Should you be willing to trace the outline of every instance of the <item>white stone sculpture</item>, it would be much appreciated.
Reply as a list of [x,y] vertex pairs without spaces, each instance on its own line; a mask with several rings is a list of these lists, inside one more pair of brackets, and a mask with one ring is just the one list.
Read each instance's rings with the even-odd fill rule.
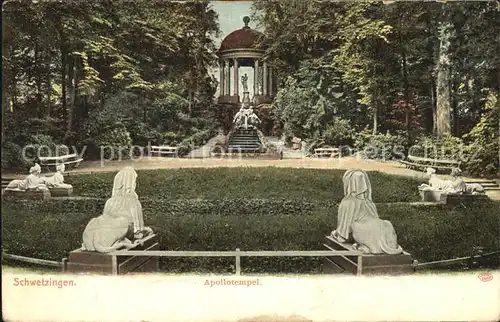
[[128,249],[140,243],[143,238],[153,233],[152,229],[144,226],[142,207],[135,192],[137,175],[134,169],[130,167],[125,167],[115,176],[113,186],[112,196],[105,204],[102,216],[91,219],[84,231],[82,247],[83,250],[102,252],[110,252],[122,248]]
[[64,177],[63,175],[65,170],[65,166],[64,164],[60,164],[56,166],[56,170],[57,172],[51,177],[49,177],[45,178],[46,185],[50,188],[71,189],[73,187],[69,184],[64,183]]
[[[261,123],[261,121],[255,113],[253,112],[253,108],[250,108],[247,114],[248,116],[248,122],[249,120],[251,125],[255,125]],[[247,121],[246,123],[248,123]]]
[[453,168],[451,172],[451,176],[453,177],[454,187],[454,189],[458,191],[459,193],[468,194],[483,194],[484,192],[484,188],[481,184],[477,183],[470,183],[470,184],[465,182],[462,177],[462,171],[458,168]]
[[246,73],[242,76],[241,80],[242,79],[243,92],[248,92],[248,76]]
[[238,129],[240,127],[245,116],[245,111],[243,107],[240,108],[240,109],[235,115],[233,119],[233,122]]
[[439,178],[436,174],[436,170],[432,168],[426,168],[426,172],[429,177],[428,184],[422,184],[419,186],[419,190],[426,191],[441,191],[444,193],[455,193],[460,192],[456,190],[457,182],[449,180],[444,180]]
[[46,185],[45,178],[40,177],[41,172],[41,168],[39,164],[35,164],[34,166],[30,168],[29,172],[30,174],[23,180],[14,180],[9,183],[5,189],[5,190],[10,191],[29,191],[27,190],[35,191],[48,190]]
[[87,225],[83,233],[83,237],[82,250],[106,253],[118,250],[122,248],[129,249],[140,243],[140,240],[131,241],[126,237],[132,232],[133,227],[126,216],[113,217],[103,214],[101,216],[91,219]]
[[397,242],[397,236],[391,223],[386,220],[381,220],[378,216],[376,206],[372,200],[372,193],[371,184],[367,174],[361,170],[354,169],[346,172],[343,177],[344,191],[344,197],[338,209],[338,217],[337,228],[330,235],[341,243],[351,242],[354,241],[352,248],[368,254],[401,254],[403,251]]
[[118,217],[125,216],[128,220],[133,225],[135,239],[140,239],[153,232],[150,227],[145,227],[143,217],[142,206],[135,191],[136,185],[137,174],[132,167],[125,167],[117,173],[114,179],[112,197],[108,199],[105,205],[103,214],[113,217]]
[[427,168],[426,172],[429,176],[429,183],[420,185],[418,190],[425,191],[438,191],[447,194],[478,194],[484,192],[484,188],[479,184],[466,184],[461,175],[462,171],[458,168],[453,168],[451,172],[452,180],[443,180],[439,178],[436,174],[436,170],[432,168]]

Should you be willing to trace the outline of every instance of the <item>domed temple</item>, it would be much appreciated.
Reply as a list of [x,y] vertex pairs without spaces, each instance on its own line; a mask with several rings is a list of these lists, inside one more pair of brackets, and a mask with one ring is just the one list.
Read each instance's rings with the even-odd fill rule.
[[[234,31],[227,36],[222,42],[217,54],[219,58],[220,80],[220,93],[218,101],[221,104],[248,105],[251,103],[256,106],[265,103],[271,103],[275,92],[275,82],[272,69],[266,60],[265,51],[261,44],[264,37],[262,33],[255,30],[249,27],[250,18],[246,16],[243,20],[244,26],[240,29]],[[248,74],[240,75],[239,71],[241,67],[253,67],[253,84],[248,85]],[[239,94],[240,84],[241,81],[243,88],[243,93]]]

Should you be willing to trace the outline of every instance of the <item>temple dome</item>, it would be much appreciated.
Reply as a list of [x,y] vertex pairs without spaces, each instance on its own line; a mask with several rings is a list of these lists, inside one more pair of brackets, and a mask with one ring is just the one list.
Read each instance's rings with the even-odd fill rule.
[[259,49],[258,45],[264,34],[248,27],[249,17],[244,18],[245,25],[243,28],[233,31],[229,35],[225,37],[221,44],[219,51],[235,50],[240,49]]

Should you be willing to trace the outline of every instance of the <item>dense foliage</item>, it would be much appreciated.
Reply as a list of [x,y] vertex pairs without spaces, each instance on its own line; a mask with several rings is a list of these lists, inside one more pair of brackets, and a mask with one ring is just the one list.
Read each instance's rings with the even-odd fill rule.
[[207,0],[187,3],[137,0],[123,5],[111,0],[97,1],[10,1],[3,6],[2,24],[4,33],[2,54],[3,70],[2,105],[2,149],[7,152],[2,157],[2,166],[21,165],[16,161],[18,148],[33,143],[32,136],[39,134],[50,136],[54,142],[77,146],[79,151],[86,145],[86,158],[99,157],[99,146],[106,145],[124,148],[123,154],[127,156],[130,145],[164,144],[170,133],[175,133],[179,141],[212,127],[214,122],[204,117],[213,105],[213,96],[217,85],[207,72],[215,62],[214,38],[220,33],[216,15]]
[[[451,3],[398,1],[387,5],[380,2],[353,2],[305,1],[295,0],[280,2],[263,0],[254,2],[254,15],[259,21],[267,36],[265,40],[274,70],[280,79],[280,86],[273,107],[273,114],[288,138],[295,135],[312,142],[341,145],[344,140],[332,139],[332,124],[337,117],[349,122],[352,132],[362,132],[368,124],[374,142],[383,142],[386,138],[376,134],[389,132],[406,138],[405,151],[418,138],[432,136],[436,141],[451,136],[466,139],[462,143],[468,146],[472,144],[479,149],[492,152],[499,129],[498,122],[494,123],[488,96],[500,94],[500,24],[500,6],[497,1]],[[482,161],[467,169],[474,174],[495,174],[498,170],[498,156],[481,155]],[[483,120],[485,112],[491,121]],[[488,142],[479,140],[483,136]]]

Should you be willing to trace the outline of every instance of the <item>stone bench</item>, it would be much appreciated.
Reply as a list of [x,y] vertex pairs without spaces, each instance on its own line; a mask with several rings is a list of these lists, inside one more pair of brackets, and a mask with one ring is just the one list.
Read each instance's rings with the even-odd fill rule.
[[[404,252],[398,255],[376,254],[361,254],[361,263],[357,256],[340,256],[324,257],[323,262],[323,269],[326,274],[357,274],[358,270],[358,266],[361,266],[359,271],[364,275],[397,275],[410,274],[414,273],[415,269],[414,261],[410,253]],[[352,244],[340,243],[330,236],[327,236],[324,246],[327,250],[336,251],[352,251]]]
[[77,154],[67,154],[69,155],[64,155],[53,157],[39,157],[40,165],[43,167],[50,169],[55,169],[56,166],[62,163],[64,164],[66,168],[74,168],[78,167],[83,160],[84,159],[80,158]]
[[314,153],[313,156],[319,158],[332,158],[338,156],[339,156],[339,149],[337,148],[316,148],[318,149],[314,149]]
[[167,156],[176,157],[178,153],[178,149],[177,147],[165,146],[151,146],[150,149],[150,153],[152,154],[156,154],[159,156],[163,156],[163,155]]
[[404,165],[406,168],[413,169],[419,169],[424,170],[429,167],[433,168],[437,170],[445,170],[450,171],[454,168],[458,168],[460,166],[460,162],[453,160],[446,160],[427,158],[419,157],[408,155],[407,159],[410,161],[400,160],[399,163]]
[[[159,258],[154,256],[150,257],[146,256],[118,256],[111,253],[103,253],[86,251],[78,249],[70,252],[65,272],[72,273],[89,273],[111,275],[119,275],[149,272],[159,272]],[[141,243],[129,250],[159,250],[158,236],[154,234],[144,238]]]

